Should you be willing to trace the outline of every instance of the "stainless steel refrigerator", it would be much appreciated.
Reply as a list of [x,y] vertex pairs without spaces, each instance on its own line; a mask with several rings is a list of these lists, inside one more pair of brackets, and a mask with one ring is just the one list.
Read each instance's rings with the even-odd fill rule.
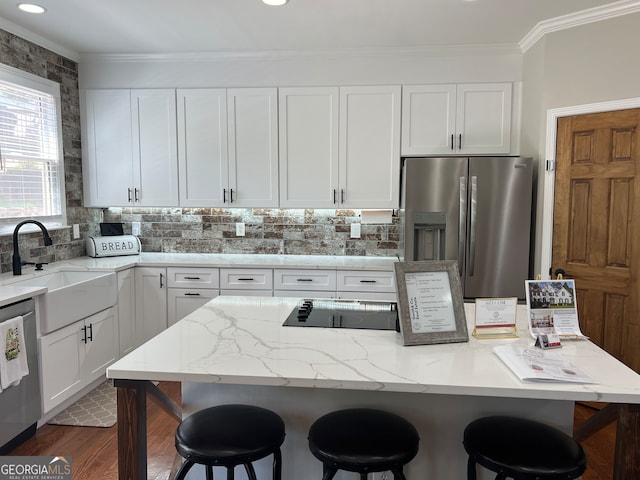
[[430,158],[405,158],[403,162],[402,193],[400,216],[403,225],[400,251],[402,260],[457,260],[465,298],[525,297],[524,282],[529,277],[532,192],[532,162],[530,158],[512,157],[456,157]]

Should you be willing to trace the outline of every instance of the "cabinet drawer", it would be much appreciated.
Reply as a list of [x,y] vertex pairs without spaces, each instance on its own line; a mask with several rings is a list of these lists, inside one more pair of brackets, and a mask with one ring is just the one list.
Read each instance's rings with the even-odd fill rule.
[[395,274],[391,271],[337,271],[337,292],[345,291],[366,292],[396,292],[395,281]]
[[218,296],[219,292],[217,289],[197,289],[189,288],[183,289],[169,288],[167,294],[168,316],[168,325],[170,326],[188,315],[203,305],[207,303],[212,299]]
[[169,267],[167,270],[167,283],[169,288],[175,287],[180,288],[210,288],[215,289],[219,288],[219,268],[191,268]]
[[332,291],[336,291],[336,272],[331,270],[294,270],[276,269],[274,272],[274,288],[277,290],[291,290],[304,291],[309,290]]
[[254,290],[252,289],[273,290],[273,275],[271,269],[229,269],[225,268],[220,270],[220,289]]

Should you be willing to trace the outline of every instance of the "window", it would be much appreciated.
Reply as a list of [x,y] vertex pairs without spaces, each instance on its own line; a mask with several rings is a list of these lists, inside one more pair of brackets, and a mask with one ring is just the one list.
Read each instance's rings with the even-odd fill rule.
[[51,226],[66,224],[64,217],[65,213],[63,175],[59,85],[55,83],[6,66],[0,66],[0,227],[7,227],[27,218],[37,219]]

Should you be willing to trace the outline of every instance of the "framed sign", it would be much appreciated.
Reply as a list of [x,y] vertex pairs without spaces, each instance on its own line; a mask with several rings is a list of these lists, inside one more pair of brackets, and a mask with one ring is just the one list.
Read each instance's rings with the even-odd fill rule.
[[464,309],[462,290],[456,261],[417,261],[413,262],[399,262],[394,265],[398,295],[399,322],[405,345],[416,345],[465,342],[469,340]]

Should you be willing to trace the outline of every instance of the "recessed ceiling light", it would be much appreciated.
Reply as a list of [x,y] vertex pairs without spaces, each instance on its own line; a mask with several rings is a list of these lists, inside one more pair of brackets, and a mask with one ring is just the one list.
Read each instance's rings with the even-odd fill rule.
[[287,2],[288,4],[288,0],[262,0],[264,4],[272,6],[281,6],[286,4]]
[[39,5],[26,3],[20,3],[22,4],[18,4],[18,8],[23,11],[29,13],[37,14],[41,14],[45,12],[46,10],[45,8]]

